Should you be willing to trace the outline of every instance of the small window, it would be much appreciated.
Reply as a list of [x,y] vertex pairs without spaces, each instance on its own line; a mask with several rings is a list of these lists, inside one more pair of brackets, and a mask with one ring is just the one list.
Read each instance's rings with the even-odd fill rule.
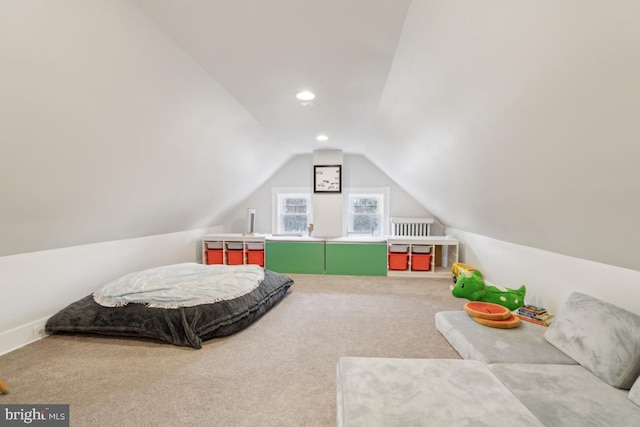
[[277,213],[276,211],[277,223],[276,232],[280,234],[296,234],[308,232],[308,226],[311,222],[311,197],[310,193],[279,193],[277,196]]
[[384,213],[384,194],[358,194],[354,193],[348,195],[348,234],[360,234],[383,235]]

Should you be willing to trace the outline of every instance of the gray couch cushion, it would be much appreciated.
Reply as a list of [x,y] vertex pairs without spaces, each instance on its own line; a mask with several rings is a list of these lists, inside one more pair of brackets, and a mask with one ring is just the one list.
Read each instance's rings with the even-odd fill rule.
[[628,391],[611,387],[580,365],[506,364],[493,364],[488,366],[510,390],[544,425],[557,427],[598,426],[635,427],[640,425],[640,407],[631,402],[627,397]]
[[546,332],[544,337],[552,344],[609,384],[617,388],[629,389],[640,373],[640,316],[611,304],[581,293],[574,292],[569,297]]
[[445,311],[436,313],[435,320],[436,328],[449,342],[464,359],[478,360],[485,363],[498,363],[502,362],[521,363],[577,364],[574,360],[547,342],[544,337],[546,327],[522,321],[518,328],[510,329],[501,329],[484,326],[473,321],[465,311]]
[[636,405],[640,406],[640,376],[635,382],[630,391],[628,396],[630,400],[636,404]]
[[542,425],[520,401],[502,384],[485,364],[477,361],[430,359],[397,359],[346,357],[339,360],[337,368],[337,427],[358,426],[366,427],[419,426],[488,426],[492,427],[535,426]]

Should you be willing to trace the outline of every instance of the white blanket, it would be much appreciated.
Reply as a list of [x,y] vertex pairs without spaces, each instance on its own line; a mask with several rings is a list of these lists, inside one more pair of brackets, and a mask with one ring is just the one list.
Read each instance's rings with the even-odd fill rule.
[[246,294],[257,288],[264,278],[264,270],[256,265],[204,265],[196,263],[184,263],[159,267],[128,274],[108,283],[93,294],[94,300],[102,306],[111,307],[125,306],[129,303],[141,303],[153,308],[169,308],[188,307],[233,299]]

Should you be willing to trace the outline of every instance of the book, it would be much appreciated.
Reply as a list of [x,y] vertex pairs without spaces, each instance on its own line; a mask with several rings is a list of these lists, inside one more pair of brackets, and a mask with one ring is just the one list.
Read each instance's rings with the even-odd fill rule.
[[532,318],[536,316],[536,314],[535,313],[526,311],[527,310],[518,309],[517,313],[523,316],[532,317]]
[[525,305],[521,307],[520,307],[519,311],[520,310],[536,314],[542,314],[548,312],[545,308],[532,305],[528,304],[530,305]]
[[527,315],[525,316],[533,317],[544,316],[549,314],[545,311],[545,312],[536,313],[525,310],[524,310],[520,308],[520,309],[517,310],[518,314]]
[[513,314],[522,320],[537,324],[544,326],[549,326],[553,320],[554,316],[547,313],[537,316],[532,316],[521,314],[517,312]]

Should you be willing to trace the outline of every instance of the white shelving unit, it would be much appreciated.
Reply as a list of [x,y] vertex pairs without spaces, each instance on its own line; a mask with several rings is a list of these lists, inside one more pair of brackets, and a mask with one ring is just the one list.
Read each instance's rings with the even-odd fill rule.
[[[458,240],[449,238],[444,236],[428,236],[424,237],[404,236],[391,236],[387,238],[388,250],[393,245],[403,245],[407,246],[408,254],[407,270],[400,270],[390,269],[388,264],[387,276],[392,277],[449,277],[451,274],[451,268],[454,263],[458,262]],[[414,246],[431,246],[431,262],[429,270],[412,270],[412,250]]]
[[[375,239],[382,243],[387,242],[387,253],[392,245],[405,245],[407,249],[407,265],[405,270],[390,269],[387,256],[387,277],[450,277],[452,265],[458,261],[458,240],[442,236],[427,236],[423,237],[409,236],[389,236],[385,239]],[[235,234],[212,234],[204,236],[202,243],[202,255],[203,263],[208,263],[207,251],[209,246],[214,247],[211,257],[217,257],[212,264],[229,264],[230,258],[230,248],[237,244],[242,253],[240,261],[235,250],[231,256],[231,264],[256,264],[265,265],[266,241],[290,240],[296,242],[319,241],[324,243],[323,239],[304,237],[285,238],[269,235],[248,235],[237,233]],[[412,269],[412,255],[413,249],[418,247],[422,248],[430,247],[431,260],[428,270],[418,270]],[[363,239],[342,238],[333,240],[357,243]],[[423,252],[416,255],[424,255]]]
[[[233,234],[213,234],[204,236],[202,243],[202,260],[203,264],[256,264],[264,266],[265,240],[265,235],[248,235],[237,233]],[[241,254],[236,253],[241,251]]]

